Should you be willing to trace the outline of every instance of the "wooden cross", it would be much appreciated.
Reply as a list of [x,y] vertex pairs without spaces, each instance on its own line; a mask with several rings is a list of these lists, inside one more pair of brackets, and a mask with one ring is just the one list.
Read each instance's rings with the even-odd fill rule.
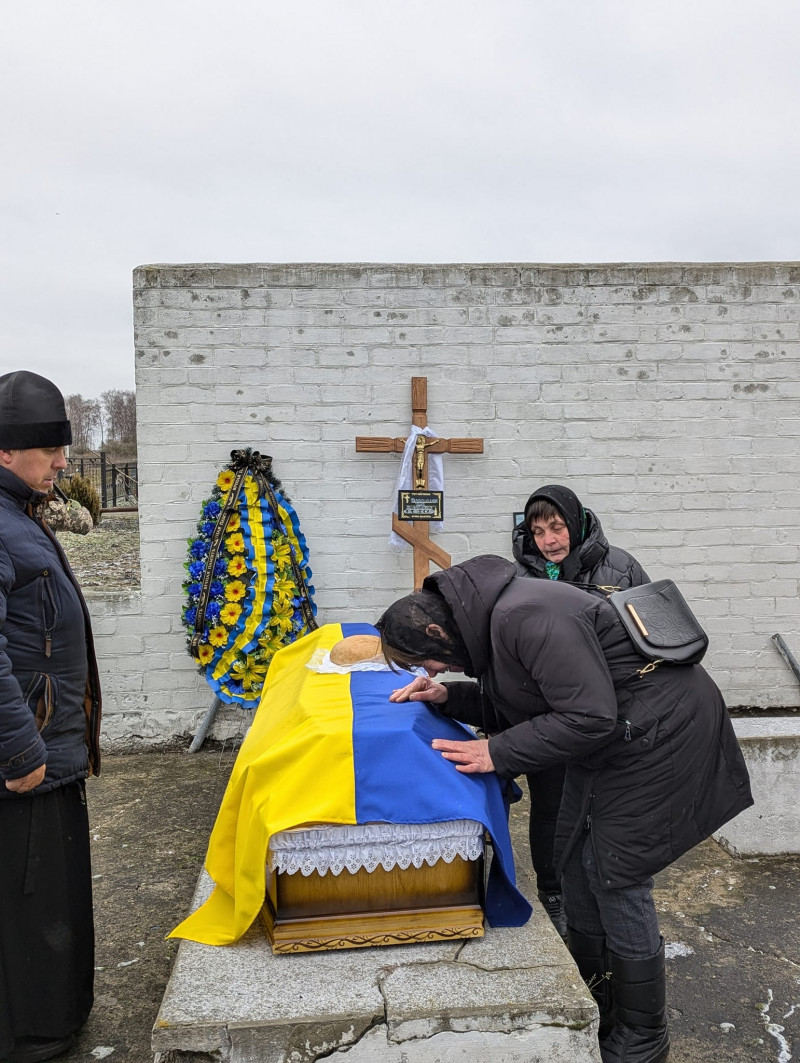
[[[393,512],[392,519],[393,532],[413,546],[414,590],[420,589],[423,581],[429,573],[429,562],[433,562],[443,569],[451,566],[451,556],[430,540],[429,521],[400,521]],[[414,487],[421,490],[428,489],[428,453],[483,454],[483,438],[436,438],[419,448],[415,456]],[[411,386],[412,408],[412,425],[421,428],[427,428],[427,377],[412,377]],[[356,437],[356,451],[376,453],[404,452],[406,437]]]

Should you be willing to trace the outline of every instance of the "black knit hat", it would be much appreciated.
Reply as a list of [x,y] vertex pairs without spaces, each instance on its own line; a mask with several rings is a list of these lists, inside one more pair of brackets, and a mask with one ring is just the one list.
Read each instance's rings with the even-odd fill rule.
[[17,371],[0,376],[0,448],[5,450],[65,446],[72,442],[71,426],[66,413],[64,399],[58,388],[50,380],[29,371]]

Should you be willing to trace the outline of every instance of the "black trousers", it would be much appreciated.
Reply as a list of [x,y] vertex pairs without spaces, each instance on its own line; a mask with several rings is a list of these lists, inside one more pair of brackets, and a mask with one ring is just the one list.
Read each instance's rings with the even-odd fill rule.
[[660,937],[657,916],[652,894],[653,878],[648,878],[625,888],[603,889],[597,865],[590,831],[585,830],[566,862],[563,875],[563,897],[568,926],[580,933],[596,937],[605,937],[611,951],[618,956],[628,959],[648,959],[660,949]]
[[550,768],[526,775],[530,799],[529,837],[532,863],[536,876],[538,890],[549,894],[561,893],[561,882],[554,869],[554,844],[556,825],[564,784],[565,764],[557,764]]
[[16,1041],[26,1037],[61,1038],[77,1030],[86,1022],[93,1003],[94,949],[89,833],[84,782],[78,781],[43,794],[0,800],[0,1061],[12,1053]]

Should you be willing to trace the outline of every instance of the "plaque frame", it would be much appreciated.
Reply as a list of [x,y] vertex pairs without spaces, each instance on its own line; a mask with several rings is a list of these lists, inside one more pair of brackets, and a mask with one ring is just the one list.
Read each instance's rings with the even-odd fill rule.
[[398,491],[397,515],[400,521],[412,521],[441,522],[444,517],[444,492],[427,490],[412,489]]

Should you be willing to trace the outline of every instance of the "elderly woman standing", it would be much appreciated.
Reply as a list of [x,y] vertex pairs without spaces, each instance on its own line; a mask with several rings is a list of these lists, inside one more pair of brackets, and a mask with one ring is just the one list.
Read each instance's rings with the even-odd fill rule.
[[[623,589],[651,582],[636,558],[623,550],[610,545],[595,514],[584,507],[573,490],[560,485],[545,485],[532,493],[526,502],[523,519],[512,531],[512,547],[518,575],[550,580],[569,581],[592,593],[602,595],[597,586],[613,586]],[[526,775],[530,801],[529,838],[532,863],[536,874],[539,899],[562,937],[567,937],[567,928],[563,908],[560,879],[555,870],[553,852],[556,823],[562,795],[564,776],[564,764],[557,764],[547,769]],[[586,943],[568,941],[572,953],[585,951]]]
[[[496,771],[503,779],[565,763],[566,778],[556,840],[568,923],[579,934],[604,946],[593,961],[598,982],[591,987],[601,1010],[601,1053],[604,1063],[662,1063],[670,1053],[665,994],[664,950],[651,891],[655,874],[752,803],[747,771],[720,692],[700,665],[644,667],[611,604],[560,583],[516,578],[512,562],[485,555],[427,577],[421,590],[394,602],[378,622],[387,661],[424,666],[430,676],[456,670],[477,678],[479,683],[443,683],[422,676],[392,694],[391,701],[426,700],[449,716],[482,728],[492,738],[461,742],[437,739],[432,745],[462,773]],[[578,965],[587,978],[591,956]]]

